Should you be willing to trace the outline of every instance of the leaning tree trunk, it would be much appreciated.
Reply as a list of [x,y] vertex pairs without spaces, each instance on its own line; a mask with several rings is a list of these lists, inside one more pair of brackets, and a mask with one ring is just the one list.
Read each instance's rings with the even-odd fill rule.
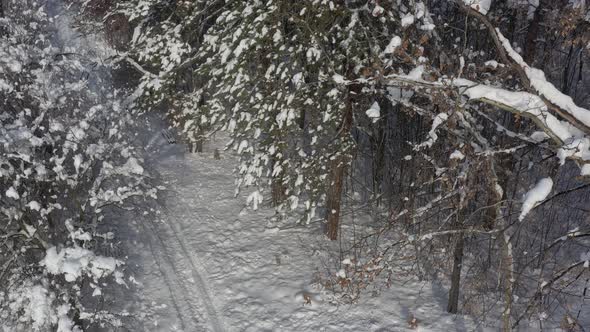
[[[327,220],[326,234],[330,240],[336,240],[338,236],[342,195],[344,184],[344,180],[347,170],[348,163],[346,156],[340,156],[331,163],[331,182],[327,194],[326,209],[327,207],[326,222]],[[352,101],[350,95],[346,102],[346,108],[343,121],[338,133],[338,136],[341,140],[346,138],[346,136],[350,134],[353,119],[352,112]]]

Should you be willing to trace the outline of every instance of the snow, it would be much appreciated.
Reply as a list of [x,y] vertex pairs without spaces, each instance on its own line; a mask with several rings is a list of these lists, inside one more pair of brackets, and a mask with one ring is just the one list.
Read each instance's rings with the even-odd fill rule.
[[11,71],[15,73],[20,73],[22,70],[22,65],[19,61],[13,60],[9,63],[8,62],[8,66]]
[[122,170],[132,173],[140,175],[144,173],[144,168],[140,165],[138,160],[136,158],[132,157],[127,160],[127,162],[122,166]]
[[480,12],[481,14],[486,15],[489,10],[490,9],[492,0],[463,0],[465,4],[470,6],[472,8]]
[[551,191],[553,186],[553,180],[550,178],[543,178],[530,190],[525,194],[521,212],[519,216],[519,220],[522,221],[531,210],[535,207],[541,202],[547,198]]
[[435,117],[432,124],[431,129],[429,132],[429,138],[424,142],[420,144],[415,149],[419,149],[423,147],[432,147],[433,144],[437,141],[438,137],[437,133],[436,132],[437,128],[448,119],[448,114],[444,113],[440,113],[435,116]]
[[157,146],[149,151],[157,164],[157,169],[169,190],[164,198],[166,208],[158,212],[156,220],[149,226],[144,222],[146,240],[136,245],[142,259],[136,263],[146,270],[137,280],[141,285],[142,304],[151,314],[144,319],[145,331],[410,331],[407,321],[414,315],[420,320],[418,331],[475,330],[475,325],[466,318],[445,313],[444,305],[446,292],[438,286],[416,280],[393,280],[390,288],[383,290],[379,296],[362,296],[358,304],[339,306],[332,303],[339,296],[322,287],[317,278],[318,272],[324,272],[330,255],[337,259],[331,272],[346,277],[346,270],[340,271],[344,266],[354,267],[354,262],[349,258],[338,259],[338,246],[326,240],[317,223],[304,227],[292,227],[291,221],[281,223],[274,220],[274,211],[261,204],[256,212],[243,206],[248,193],[242,193],[236,199],[233,172],[237,159],[229,150],[222,151],[220,160],[212,159],[212,150],[224,146],[225,139],[217,138],[216,142],[206,143],[204,154],[184,154],[184,147],[170,146],[160,137]]
[[332,78],[336,84],[345,84],[346,82],[346,81],[343,76],[338,74],[334,74]]
[[253,210],[257,210],[260,203],[261,204],[263,202],[263,198],[262,194],[258,191],[254,191],[248,196],[247,201],[246,201],[248,205],[252,205]]
[[380,116],[380,107],[378,103],[378,102],[375,101],[370,108],[366,111],[366,115],[371,119],[373,123],[375,123],[379,120]]
[[30,289],[29,300],[29,309],[30,314],[33,324],[32,323],[33,330],[37,331],[41,330],[46,327],[46,322],[50,321],[51,313],[51,305],[50,301],[47,297],[47,290],[43,286],[39,285],[35,285]]
[[398,36],[394,36],[386,47],[383,53],[386,54],[393,54],[396,48],[400,46],[402,42],[401,38]]
[[548,82],[543,71],[529,66],[520,55],[512,47],[509,40],[505,38],[498,28],[496,28],[496,33],[508,55],[513,60],[524,69],[532,87],[541,95],[548,99],[552,103],[570,114],[586,126],[590,128],[590,111],[576,105],[571,97],[560,92],[552,83]]
[[489,60],[484,63],[484,65],[495,69],[496,68],[500,65],[497,61],[493,60]]
[[[287,228],[274,219],[273,211],[265,207],[262,190],[242,194],[253,210],[243,206],[244,197],[234,198],[233,167],[236,163],[236,157],[227,152],[220,161],[211,158],[211,149],[202,155],[184,155],[183,147],[160,144],[152,157],[168,189],[164,202],[155,212],[156,221],[141,220],[146,242],[134,243],[142,260],[135,262],[142,270],[140,289],[144,308],[149,308],[149,314],[139,316],[147,331],[262,331],[396,331],[409,330],[407,322],[414,317],[420,318],[418,331],[475,330],[476,326],[462,317],[444,313],[444,288],[417,280],[403,281],[394,279],[390,289],[384,290],[379,297],[366,296],[353,306],[336,306],[337,295],[327,291],[317,279],[318,271],[324,271],[334,249],[322,236],[319,227]],[[583,156],[590,144],[563,123],[547,114],[547,109],[532,95],[470,84],[464,93],[471,99],[488,98],[532,115],[547,124],[564,142],[562,157]],[[70,283],[86,273],[96,279],[111,275],[123,284],[122,274],[115,270],[120,262],[79,247],[63,248],[50,247],[42,262],[49,274],[61,275]],[[34,323],[56,318],[55,314],[48,311],[49,299],[46,289],[36,285],[31,290],[31,310]],[[548,178],[540,181],[524,198],[521,220],[552,191],[553,181]],[[420,145],[431,147],[438,138],[437,128],[449,118],[446,112],[435,115],[427,141]],[[143,174],[145,170],[138,160],[122,153],[127,162],[119,169],[130,173]],[[67,306],[58,309],[58,331],[71,331],[73,324],[67,317]],[[379,104],[375,101],[365,113],[374,123],[381,117]],[[417,66],[404,78],[422,81],[425,66]],[[401,44],[401,38],[395,35],[383,53],[391,55]],[[469,3],[485,15],[492,1],[479,1]],[[347,279],[347,269],[330,266],[331,272],[339,278]],[[73,162],[76,172],[84,166],[82,156],[76,155]],[[456,149],[448,158],[461,161],[466,155]],[[320,59],[321,51],[312,48],[308,52],[309,59]],[[71,232],[72,239],[89,239],[89,233]],[[414,16],[408,15],[401,20],[404,27],[414,23]],[[339,259],[341,265],[354,267],[355,262],[349,258]],[[253,146],[244,139],[237,148],[240,152]],[[37,201],[31,201],[26,205],[37,212],[41,207]],[[336,84],[348,83],[341,75],[333,75]],[[376,17],[383,14],[384,8],[377,6],[373,12]],[[409,92],[395,88],[399,100]],[[101,287],[94,286],[93,296],[101,296]],[[234,52],[242,52],[248,45],[241,43]],[[14,192],[5,196],[19,199],[18,192],[11,187]],[[278,30],[273,38],[276,43],[282,38]],[[79,138],[84,135],[80,128],[74,128]],[[293,209],[300,204],[295,198],[291,203]],[[210,147],[221,148],[221,140]],[[543,137],[539,131],[530,137]],[[586,164],[581,171],[590,173]],[[426,24],[421,27],[427,29],[435,26]],[[295,86],[300,81],[294,77]]]
[[414,15],[408,14],[403,17],[402,17],[401,21],[402,27],[406,27],[411,25],[414,23],[415,19]]
[[376,4],[372,12],[372,14],[374,17],[378,17],[379,16],[385,12],[385,9],[379,5],[377,4]]
[[41,205],[36,201],[31,201],[26,205],[32,210],[39,211],[41,209]]
[[530,136],[531,139],[537,142],[542,142],[550,138],[545,132],[541,131],[534,131]]
[[423,75],[425,69],[424,65],[419,65],[410,71],[410,72],[406,77],[410,79],[418,81],[422,79],[422,75]]
[[275,44],[278,44],[282,39],[282,35],[280,30],[277,30],[273,36],[273,40]]
[[16,200],[20,198],[20,197],[17,191],[11,186],[5,193],[6,197],[12,198]]
[[65,305],[61,305],[57,310],[58,321],[57,330],[56,332],[79,332],[81,331],[78,326],[74,326],[74,322],[67,316],[69,311],[69,307]]
[[83,161],[83,156],[79,154],[78,154],[74,156],[73,160],[74,166],[74,170],[75,168],[76,173],[79,173],[79,171]]
[[465,158],[464,154],[460,151],[459,150],[455,150],[449,157],[451,160],[455,159],[459,160],[463,160]]
[[506,107],[516,112],[525,113],[534,119],[536,123],[548,133],[557,139],[562,145],[558,151],[557,156],[560,160],[561,164],[565,163],[566,158],[572,158],[584,161],[590,161],[590,140],[568,122],[561,121],[548,111],[547,107],[543,101],[539,96],[526,92],[515,92],[507,90],[479,84],[463,79],[456,79],[453,84],[463,89],[463,94],[472,100],[489,100],[501,107]]
[[84,273],[96,279],[98,279],[112,274],[120,263],[113,258],[98,256],[91,251],[79,247],[65,248],[59,251],[56,247],[51,247],[46,250],[46,255],[40,264],[45,267],[48,273],[55,275],[63,275],[66,281],[73,282]]

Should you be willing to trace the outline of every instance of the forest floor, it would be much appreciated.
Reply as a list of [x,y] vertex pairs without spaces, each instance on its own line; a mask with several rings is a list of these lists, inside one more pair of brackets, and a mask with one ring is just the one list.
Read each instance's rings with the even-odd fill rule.
[[[169,144],[160,133],[163,123],[154,126],[152,139],[147,143],[148,160],[166,187],[157,216],[153,221],[140,221],[141,231],[137,264],[143,271],[140,280],[140,295],[144,312],[143,324],[146,331],[400,331],[408,330],[429,331],[484,331],[463,317],[445,314],[445,293],[428,282],[397,282],[377,296],[365,295],[355,305],[334,305],[334,294],[320,287],[318,276],[326,274],[330,269],[330,254],[333,245],[322,235],[319,225],[303,227],[284,227],[273,220],[274,211],[269,208],[254,211],[245,208],[243,195],[235,197],[234,169],[238,159],[230,152],[223,150],[224,140],[220,138],[209,143],[202,154],[185,153],[186,147],[181,144]],[[213,159],[213,151],[217,147],[221,152],[221,160]],[[416,317],[417,327],[412,328],[409,321]]]

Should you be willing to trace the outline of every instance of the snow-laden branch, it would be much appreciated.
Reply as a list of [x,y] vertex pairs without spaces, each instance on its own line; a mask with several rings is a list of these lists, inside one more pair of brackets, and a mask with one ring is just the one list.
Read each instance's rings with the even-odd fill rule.
[[501,232],[501,229],[487,230],[474,227],[468,227],[468,228],[439,231],[424,234],[419,237],[419,240],[423,241],[425,240],[429,240],[435,237],[441,236],[445,236],[455,234],[487,234],[492,235]]
[[557,114],[587,135],[590,135],[590,111],[578,106],[573,102],[572,98],[560,92],[552,83],[548,82],[543,71],[529,66],[519,54],[513,49],[509,40],[503,36],[499,29],[494,26],[483,13],[479,11],[459,0],[455,0],[455,3],[468,15],[475,18],[486,27],[491,38],[502,61],[514,68],[523,83],[529,92],[537,94],[540,99],[544,102],[549,110]]
[[523,69],[529,81],[530,86],[537,92],[548,100],[554,105],[565,111],[572,116],[578,121],[582,123],[586,128],[590,128],[590,111],[576,105],[571,97],[562,93],[551,83],[547,80],[543,71],[539,69],[531,67],[525,62],[521,55],[516,52],[512,47],[509,40],[505,38],[497,27],[495,31],[504,48],[511,59]]
[[[496,106],[503,109],[532,119],[542,130],[561,145],[557,155],[563,164],[567,158],[579,160],[585,163],[590,162],[590,139],[567,121],[562,121],[550,113],[546,105],[539,96],[526,92],[516,92],[475,83],[467,80],[462,79],[454,81],[454,85],[460,88],[462,94],[472,101],[479,101]],[[582,175],[590,175],[588,172],[588,167],[583,166]]]
[[[568,121],[562,121],[552,114],[543,98],[536,94],[522,91],[511,91],[507,89],[481,84],[465,79],[426,81],[413,72],[407,75],[392,74],[378,79],[381,84],[403,88],[433,90],[454,90],[472,102],[476,101],[488,104],[533,120],[535,124],[557,143],[560,147],[557,154],[563,164],[567,158],[580,161],[583,176],[590,176],[590,140],[586,134]],[[373,83],[377,80],[366,78],[348,81],[339,77],[334,80],[338,83],[347,85],[354,84],[368,84]],[[424,70],[420,69],[420,73]]]

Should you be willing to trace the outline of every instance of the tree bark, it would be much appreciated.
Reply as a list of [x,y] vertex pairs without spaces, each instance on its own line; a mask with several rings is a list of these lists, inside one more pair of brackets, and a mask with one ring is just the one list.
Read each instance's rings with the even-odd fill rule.
[[525,41],[525,49],[524,58],[525,62],[534,67],[534,63],[536,54],[536,41],[538,38],[540,27],[541,22],[543,22],[545,13],[546,3],[548,1],[542,0],[537,7],[534,12],[533,18],[529,24]]
[[[4,0],[0,0],[0,18],[4,18],[5,17],[4,8],[4,3],[3,5]],[[5,27],[0,27],[0,37],[5,37],[3,36],[7,35],[7,31]]]
[[512,331],[511,320],[511,315],[513,298],[512,294],[513,292],[514,274],[514,261],[512,251],[511,237],[505,233],[502,236],[502,259],[504,291],[504,309],[502,313],[502,332],[508,332]]
[[375,132],[375,136],[372,137],[373,159],[373,195],[375,200],[374,203],[376,207],[380,207],[382,204],[382,195],[384,193],[381,187],[384,181],[385,155],[385,133],[387,126],[387,116],[379,121],[378,128]]
[[[503,192],[508,186],[509,178],[503,173],[500,177],[496,172],[495,162],[493,158],[489,158],[490,184],[489,192],[492,194],[488,203],[490,207],[489,216],[493,221],[493,228],[505,229],[500,235],[500,240],[501,268],[499,272],[501,275],[503,287],[504,299],[504,309],[502,313],[502,332],[508,332],[512,331],[511,320],[511,315],[513,299],[512,295],[514,286],[514,259],[512,249],[511,237],[508,233],[508,227],[507,222],[502,213],[501,207],[500,203],[503,197]],[[504,168],[511,169],[514,167],[514,159],[510,158]],[[502,190],[495,189],[499,186]]]
[[453,269],[451,279],[451,288],[449,292],[449,295],[447,311],[454,314],[458,313],[459,299],[460,291],[461,273],[464,255],[464,249],[465,239],[463,233],[459,233],[457,236],[457,242],[455,246],[454,251]]
[[[327,210],[326,219],[327,223],[326,234],[330,240],[336,240],[338,236],[339,225],[340,219],[341,201],[344,183],[344,179],[347,169],[347,161],[345,157],[340,156],[331,163],[331,177],[330,188],[328,189],[326,206]],[[353,111],[351,96],[349,96],[346,101],[346,108],[343,121],[338,133],[338,137],[342,139],[349,135],[351,130],[353,117],[352,111]]]
[[204,141],[203,136],[203,131],[199,125],[199,127],[197,131],[197,139],[195,143],[195,152],[198,153],[202,153],[203,151],[203,145]]
[[[272,204],[274,207],[278,207],[280,205],[285,201],[286,197],[285,193],[287,189],[283,182],[283,178],[282,174],[276,175],[278,176],[273,176],[271,180],[271,188]],[[273,157],[273,169],[276,162]]]
[[332,180],[330,189],[328,193],[327,207],[328,211],[326,217],[327,223],[326,234],[330,240],[337,240],[338,236],[339,222],[340,218],[341,200],[345,171],[345,166],[337,160],[332,167]]

